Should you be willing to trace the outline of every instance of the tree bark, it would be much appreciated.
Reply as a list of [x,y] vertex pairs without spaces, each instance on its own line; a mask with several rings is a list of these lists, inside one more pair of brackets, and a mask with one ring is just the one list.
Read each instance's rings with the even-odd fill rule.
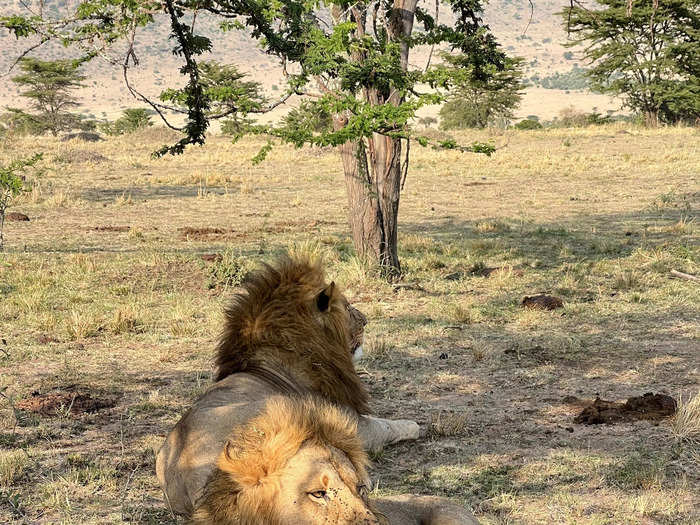
[[400,197],[401,173],[401,140],[376,133],[369,139],[369,162],[375,183],[379,215],[378,219],[381,236],[379,247],[378,260],[383,274],[390,279],[400,276],[401,270],[398,254],[397,236],[398,230],[398,214]]
[[379,204],[369,172],[364,141],[346,143],[339,148],[342,160],[349,204],[348,219],[355,248],[359,256],[379,260],[381,239],[381,234]]
[[652,110],[647,110],[645,113],[645,122],[646,126],[650,128],[654,128],[658,127],[658,111]]
[[[349,142],[339,147],[343,165],[349,204],[348,218],[354,245],[359,255],[377,262],[383,275],[390,279],[398,277],[401,272],[397,246],[398,217],[401,177],[401,140],[375,133],[368,141],[366,146],[364,141]],[[337,129],[345,124],[345,118],[336,118],[334,123]]]
[[[349,142],[340,147],[349,202],[349,222],[355,247],[360,256],[372,258],[379,264],[382,274],[390,280],[400,276],[401,270],[398,254],[398,215],[402,176],[401,153],[401,139],[375,133],[365,141]],[[417,0],[394,0],[388,29],[392,40],[400,43],[400,63],[404,71],[408,69],[409,42],[415,15]],[[365,100],[374,105],[390,104],[399,106],[403,101],[403,94],[395,88],[388,92],[381,92],[376,88],[367,86],[364,91]],[[365,16],[359,12],[353,14],[357,27],[357,36],[362,37],[364,33]],[[334,119],[335,129],[341,129],[347,122],[345,115],[338,115]],[[361,61],[363,56],[356,55],[353,59]]]

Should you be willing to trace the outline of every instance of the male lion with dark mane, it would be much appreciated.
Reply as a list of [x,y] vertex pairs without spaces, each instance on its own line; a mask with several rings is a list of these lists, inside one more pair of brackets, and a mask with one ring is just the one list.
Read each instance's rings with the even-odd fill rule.
[[357,419],[358,432],[366,450],[379,450],[386,444],[418,437],[419,429],[415,422],[386,420],[369,416],[368,395],[355,370],[352,354],[359,352],[365,320],[361,314],[353,309],[335,284],[327,283],[320,262],[285,256],[249,276],[243,284],[243,291],[235,296],[225,313],[225,326],[217,348],[215,382],[182,418],[168,436],[157,457],[157,473],[172,509],[179,514],[191,514],[212,472],[217,459],[231,432],[262,413],[268,399],[273,396],[316,394],[351,411]]

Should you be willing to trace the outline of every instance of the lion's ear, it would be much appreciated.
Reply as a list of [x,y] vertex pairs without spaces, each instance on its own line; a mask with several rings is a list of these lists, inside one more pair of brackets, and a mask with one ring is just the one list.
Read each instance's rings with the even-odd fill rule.
[[335,283],[331,281],[330,285],[320,292],[316,299],[316,303],[319,311],[324,312],[328,311],[335,287]]

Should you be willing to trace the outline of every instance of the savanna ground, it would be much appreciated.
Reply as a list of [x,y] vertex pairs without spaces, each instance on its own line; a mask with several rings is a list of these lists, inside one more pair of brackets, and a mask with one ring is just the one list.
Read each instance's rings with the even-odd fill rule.
[[[248,162],[261,144],[250,141],[234,145],[220,137],[179,157],[151,160],[149,153],[173,137],[155,129],[95,144],[46,138],[5,140],[0,147],[0,162],[44,151],[43,174],[34,189],[14,209],[28,214],[32,221],[6,223],[7,246],[0,258],[0,390],[0,522],[120,523],[171,523],[154,476],[154,450],[187,407],[209,385],[212,353],[224,305],[244,271],[289,247],[325,254],[330,276],[345,287],[351,300],[368,315],[366,358],[358,367],[372,394],[376,415],[415,418],[427,432],[421,440],[392,447],[372,460],[377,493],[415,492],[446,495],[471,507],[483,523],[699,523],[700,468],[697,448],[674,439],[668,421],[586,426],[572,423],[577,409],[564,401],[566,396],[619,400],[651,391],[686,397],[698,392],[700,364],[700,288],[697,283],[670,278],[670,269],[700,274],[697,224],[700,130],[684,128],[651,130],[611,127],[507,133],[493,137],[502,148],[491,158],[415,147],[400,211],[400,251],[405,277],[398,285],[385,283],[354,256],[345,220],[347,207],[339,161],[334,152],[280,147],[258,167]],[[563,298],[565,308],[546,312],[520,308],[521,298],[543,290]],[[42,393],[56,401],[41,414],[28,410]],[[221,260],[203,261],[201,254],[222,254]],[[461,138],[486,138],[486,132]]]

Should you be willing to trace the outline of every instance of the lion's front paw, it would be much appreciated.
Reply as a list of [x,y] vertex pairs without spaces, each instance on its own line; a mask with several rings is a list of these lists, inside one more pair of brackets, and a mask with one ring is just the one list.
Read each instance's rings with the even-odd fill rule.
[[418,424],[414,421],[408,420],[396,420],[392,421],[396,426],[397,433],[401,436],[395,441],[410,440],[415,440],[419,438],[422,434],[421,429]]

